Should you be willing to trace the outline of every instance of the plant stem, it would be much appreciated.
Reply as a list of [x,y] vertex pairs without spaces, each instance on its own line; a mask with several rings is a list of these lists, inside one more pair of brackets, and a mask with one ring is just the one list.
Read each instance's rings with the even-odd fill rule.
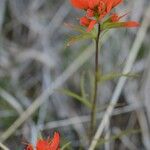
[[97,98],[98,82],[98,58],[99,42],[100,34],[101,30],[100,28],[100,24],[98,24],[98,31],[97,36],[95,40],[96,45],[95,58],[95,77],[94,86],[94,90],[92,104],[91,116],[90,129],[90,143],[92,138],[93,138],[95,127],[96,121],[95,117],[96,113],[96,108]]

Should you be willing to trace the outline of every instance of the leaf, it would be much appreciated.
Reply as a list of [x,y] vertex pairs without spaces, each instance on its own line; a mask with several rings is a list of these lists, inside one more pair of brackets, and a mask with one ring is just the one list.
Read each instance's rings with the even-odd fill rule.
[[76,42],[83,40],[91,39],[95,39],[95,36],[91,33],[93,32],[84,32],[78,35],[75,35],[69,38],[67,42],[66,41],[66,46],[69,46],[75,43]]
[[69,28],[73,30],[81,33],[85,33],[86,32],[85,28],[84,28],[81,26],[67,23],[63,24],[68,28]]
[[101,26],[101,29],[104,30],[108,29],[117,28],[124,27],[124,22],[112,22],[114,23],[110,22],[105,22],[107,23],[103,23]]
[[109,139],[106,139],[102,138],[99,140],[98,141],[97,146],[102,145],[105,143],[110,141],[111,140],[116,140],[123,137],[124,136],[126,136],[130,134],[136,134],[142,131],[139,129],[129,129],[131,130],[127,130],[120,133],[116,135],[111,136]]
[[137,77],[137,74],[129,73],[124,74],[122,73],[111,73],[109,74],[103,75],[99,77],[99,82],[102,82],[114,79],[114,78],[123,77],[121,76],[128,77]]
[[91,32],[87,32],[85,28],[81,26],[77,25],[69,24],[64,24],[69,28],[70,28],[75,31],[79,32],[80,34],[72,36],[69,38],[65,45],[68,46],[69,46],[78,41],[83,40],[91,39],[95,39],[97,35],[97,29],[94,28]]
[[72,142],[67,142],[61,149],[61,150],[65,150],[65,148],[67,148],[71,143]]
[[59,91],[65,94],[74,98],[89,108],[91,108],[91,105],[88,100],[73,92],[67,89],[60,89]]
[[84,86],[85,84],[85,73],[83,73],[80,80],[80,84],[81,92],[81,96],[84,98],[86,98],[86,94]]
[[108,29],[106,30],[105,30],[100,34],[101,38],[102,39],[106,34],[107,32],[108,34],[109,29]]
[[[110,105],[112,104],[104,104],[104,105],[96,108],[97,113],[98,112],[103,111],[105,111],[106,108]],[[125,103],[119,103],[114,106],[116,107],[121,107],[125,105]]]
[[90,99],[92,99],[94,94],[94,79],[95,81],[94,74],[93,73],[89,71],[88,73],[89,77],[90,87],[90,92],[91,90],[90,95]]

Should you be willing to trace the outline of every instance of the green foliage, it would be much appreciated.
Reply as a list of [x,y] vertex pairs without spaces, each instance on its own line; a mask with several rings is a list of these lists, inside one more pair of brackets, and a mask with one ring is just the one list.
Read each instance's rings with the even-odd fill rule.
[[76,42],[83,40],[91,39],[95,39],[96,37],[96,32],[97,34],[96,29],[94,29],[90,32],[87,32],[83,27],[78,25],[66,24],[66,26],[79,33],[78,35],[71,36],[66,43],[66,46],[69,46]]
[[59,89],[60,92],[64,93],[64,94],[72,97],[76,99],[75,100],[79,101],[80,102],[86,106],[86,107],[91,108],[91,105],[88,100],[77,94],[67,89]]
[[67,142],[66,145],[65,143],[61,149],[62,150],[64,150],[70,146],[71,142]]
[[138,75],[133,73],[129,73],[125,74],[121,73],[112,73],[114,72],[107,74],[106,75],[102,75],[100,74],[98,78],[99,80],[99,82],[106,82],[104,81],[112,80],[116,78],[123,77],[138,77]]
[[85,84],[85,75],[84,77],[85,73],[83,73],[83,75],[81,77],[80,84],[81,92],[81,96],[84,98],[86,98],[86,94],[84,86]]
[[116,28],[124,27],[124,22],[112,22],[114,23],[110,22],[105,22],[107,23],[104,23],[101,25],[101,29],[104,30],[108,29],[107,30],[109,29]]

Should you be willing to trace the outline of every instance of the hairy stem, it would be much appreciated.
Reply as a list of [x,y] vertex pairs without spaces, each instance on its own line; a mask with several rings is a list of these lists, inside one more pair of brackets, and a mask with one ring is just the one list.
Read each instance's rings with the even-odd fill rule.
[[94,91],[92,103],[91,117],[90,128],[90,142],[94,134],[95,127],[96,121],[95,117],[96,113],[96,108],[97,98],[98,82],[98,56],[99,44],[100,32],[101,32],[100,28],[100,24],[98,24],[98,31],[97,36],[95,40],[96,45],[95,58],[95,76],[94,87]]

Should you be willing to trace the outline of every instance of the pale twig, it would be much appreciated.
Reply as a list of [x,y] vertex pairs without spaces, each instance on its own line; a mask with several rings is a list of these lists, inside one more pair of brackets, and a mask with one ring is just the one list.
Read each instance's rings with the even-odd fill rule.
[[[126,135],[122,136],[121,135],[120,139],[125,147],[130,150],[137,150],[137,148],[132,142]],[[119,134],[123,132],[124,131],[122,131],[118,128],[114,127],[116,128],[113,128],[113,131],[114,133],[119,135]]]
[[[48,123],[46,123],[44,127],[41,126],[40,128],[41,130],[50,129],[56,128],[65,127],[76,124],[85,123],[89,122],[90,120],[90,116],[88,115],[84,116],[82,116],[74,117],[62,120],[56,121],[52,121]],[[132,112],[140,108],[141,107],[142,107],[142,105],[140,106],[135,104],[134,104],[120,108],[115,109],[112,114],[112,116],[120,115],[121,114]],[[100,119],[104,116],[104,112],[100,112],[102,113],[97,113],[96,115],[96,119]]]
[[0,96],[8,103],[20,114],[23,112],[23,109],[19,102],[11,95],[6,91],[1,88],[0,89]]
[[104,146],[105,146],[105,150],[110,150],[111,149],[110,146],[111,141],[110,138],[111,131],[110,130],[110,122],[109,120],[105,128],[105,138],[104,139],[109,142],[106,142]]
[[[116,87],[111,100],[110,104],[107,109],[103,118],[99,126],[93,139],[89,148],[89,150],[94,150],[98,141],[98,140],[102,134],[103,130],[104,130],[105,126],[109,120],[110,117],[112,113],[120,95],[123,88],[127,79],[126,77],[121,77]],[[125,66],[123,70],[123,74],[124,72],[125,74],[130,72],[132,68],[134,62],[136,58],[142,43],[146,34],[149,24],[148,17],[148,13],[149,15],[150,11],[149,9],[146,13],[146,16],[145,16],[141,26],[137,34],[137,36],[135,40],[131,49],[131,51],[128,58]]]
[[0,142],[0,148],[2,148],[2,150],[10,150],[10,149]]

